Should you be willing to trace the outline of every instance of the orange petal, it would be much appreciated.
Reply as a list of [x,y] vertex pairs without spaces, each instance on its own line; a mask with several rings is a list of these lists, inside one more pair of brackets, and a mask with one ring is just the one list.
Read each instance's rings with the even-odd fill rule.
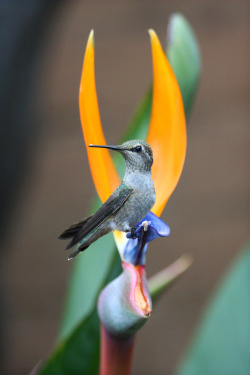
[[172,69],[162,49],[161,45],[155,32],[151,29],[149,31],[151,42],[153,65],[153,96],[151,117],[148,134],[147,141],[152,147],[154,156],[154,163],[152,169],[152,177],[154,182],[156,193],[156,202],[152,210],[155,214],[160,215],[165,205],[176,186],[180,177],[184,163],[186,151],[186,129],[184,109],[181,93],[176,79]]
[[88,148],[88,144],[105,145],[106,141],[102,129],[96,92],[94,62],[94,34],[93,29],[90,33],[85,53],[79,92],[79,99],[80,115],[83,133],[88,155],[89,163],[96,190],[101,200],[104,201],[108,198],[119,184],[120,180],[113,163],[108,150],[104,149]]

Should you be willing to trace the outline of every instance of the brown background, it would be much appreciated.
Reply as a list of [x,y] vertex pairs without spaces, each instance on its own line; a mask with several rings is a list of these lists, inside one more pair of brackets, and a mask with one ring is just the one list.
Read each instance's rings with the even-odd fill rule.
[[187,347],[201,314],[211,294],[222,275],[247,239],[249,224],[248,195],[249,181],[247,177],[249,128],[247,122],[249,107],[247,101],[248,78],[247,73],[249,39],[247,39],[247,14],[249,1],[189,1],[114,1],[70,2],[58,9],[56,18],[40,60],[35,87],[37,107],[37,119],[33,126],[40,125],[43,129],[36,152],[32,157],[32,166],[12,222],[15,229],[15,237],[9,238],[5,258],[5,286],[7,298],[7,329],[5,373],[15,375],[26,373],[40,358],[45,356],[53,345],[60,320],[63,303],[72,264],[67,262],[63,243],[57,240],[57,236],[64,227],[85,215],[94,188],[90,174],[82,137],[78,111],[78,91],[83,55],[90,28],[95,28],[97,89],[104,131],[108,142],[113,145],[118,142],[137,104],[148,86],[152,76],[150,48],[147,30],[150,26],[155,29],[164,44],[168,17],[172,12],[179,11],[187,17],[196,32],[200,45],[203,62],[203,73],[198,94],[189,124],[188,135],[188,151],[184,170],[179,184],[164,211],[163,218],[171,227],[171,235],[168,239],[155,241],[149,251],[147,261],[148,275],[153,274],[185,252],[195,255],[195,263],[185,276],[167,293],[155,307],[152,317],[138,336],[134,361],[133,375],[172,374]]

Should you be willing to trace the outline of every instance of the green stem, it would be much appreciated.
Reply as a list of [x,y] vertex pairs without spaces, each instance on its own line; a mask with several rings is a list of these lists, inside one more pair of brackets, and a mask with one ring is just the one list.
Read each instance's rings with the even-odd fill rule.
[[130,375],[133,355],[133,351],[135,339],[135,335],[128,338],[119,339],[114,337],[109,334],[103,325],[101,325],[101,352],[100,371],[100,375]]

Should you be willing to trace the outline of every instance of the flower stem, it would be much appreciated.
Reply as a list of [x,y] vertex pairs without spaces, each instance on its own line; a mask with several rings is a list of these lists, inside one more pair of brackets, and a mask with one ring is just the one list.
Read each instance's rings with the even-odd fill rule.
[[107,331],[103,325],[101,325],[101,352],[100,371],[100,375],[131,375],[131,369],[133,353],[133,349],[135,340],[135,335],[128,338],[116,338],[110,335]]

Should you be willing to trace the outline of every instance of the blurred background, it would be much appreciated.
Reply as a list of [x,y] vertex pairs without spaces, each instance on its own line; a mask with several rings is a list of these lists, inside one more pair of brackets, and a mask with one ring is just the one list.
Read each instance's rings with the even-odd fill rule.
[[172,12],[182,12],[191,24],[199,41],[203,63],[203,71],[198,93],[188,126],[188,152],[182,177],[162,216],[171,228],[171,236],[164,240],[156,240],[149,250],[147,260],[147,270],[149,277],[186,252],[196,257],[193,266],[155,306],[151,319],[140,332],[137,339],[133,371],[136,375],[173,374],[186,350],[202,313],[217,284],[248,238],[250,217],[247,205],[249,198],[249,127],[247,123],[249,108],[247,97],[249,82],[248,68],[249,54],[248,14],[250,2],[246,0],[230,1],[218,0],[190,1],[72,1],[1,1],[1,73],[1,146],[1,220],[2,256],[1,267],[2,299],[1,307],[2,333],[2,374],[11,375],[25,374],[52,349],[60,323],[66,290],[73,264],[68,262],[63,243],[56,238],[65,227],[86,215],[94,189],[90,173],[79,120],[78,93],[84,51],[90,28],[95,30],[97,92],[104,131],[108,144],[117,144],[136,107],[152,80],[150,44],[147,29],[153,27],[165,46],[168,18]]

